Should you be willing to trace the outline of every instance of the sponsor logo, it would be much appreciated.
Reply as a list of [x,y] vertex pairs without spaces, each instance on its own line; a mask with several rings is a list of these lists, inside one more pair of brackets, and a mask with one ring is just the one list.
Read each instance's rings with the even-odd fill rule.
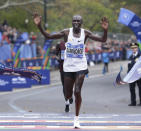
[[25,78],[17,77],[13,78],[12,79],[12,84],[26,84],[27,83]]
[[124,13],[123,16],[124,19],[129,20],[129,17],[127,13]]
[[9,82],[4,80],[0,79],[0,86],[4,86],[8,84],[9,84]]
[[139,32],[136,34],[141,35],[141,32]]
[[42,76],[42,79],[47,79],[47,77],[46,76]]
[[130,24],[134,27],[139,27],[141,24],[141,23],[137,22],[139,21],[135,21]]

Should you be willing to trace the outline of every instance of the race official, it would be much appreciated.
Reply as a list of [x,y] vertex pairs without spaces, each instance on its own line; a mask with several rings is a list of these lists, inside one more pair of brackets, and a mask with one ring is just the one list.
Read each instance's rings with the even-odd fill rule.
[[[138,88],[139,96],[139,101],[138,105],[141,106],[141,79],[138,80],[132,83],[129,83],[129,87],[130,91],[131,103],[127,106],[136,106],[137,102],[136,101],[136,92],[135,88],[137,84]],[[132,54],[129,59],[130,61],[130,63],[128,65],[128,73],[137,61],[141,54],[139,52],[138,44],[136,43],[132,43],[131,42],[130,47],[132,51]]]

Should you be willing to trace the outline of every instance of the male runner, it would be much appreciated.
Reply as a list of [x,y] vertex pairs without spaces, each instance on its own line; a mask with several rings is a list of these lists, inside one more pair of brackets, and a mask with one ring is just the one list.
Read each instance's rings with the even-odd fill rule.
[[40,17],[37,13],[35,14],[34,15],[34,22],[37,26],[42,34],[47,38],[45,39],[58,39],[63,38],[65,43],[65,47],[66,47],[64,54],[64,62],[63,66],[64,74],[64,81],[65,95],[66,99],[70,99],[72,96],[73,91],[73,87],[74,85],[75,104],[75,111],[74,124],[74,128],[78,128],[80,127],[79,120],[79,113],[82,100],[81,95],[81,90],[85,76],[88,73],[87,62],[85,54],[85,44],[87,39],[89,38],[93,40],[102,42],[106,42],[107,38],[108,25],[108,21],[104,16],[101,21],[101,25],[104,31],[104,35],[101,37],[97,37],[91,32],[82,28],[81,29],[82,22],[83,24],[82,17],[79,15],[77,15],[73,16],[72,23],[73,28],[66,29],[54,34],[50,34],[44,31],[41,25],[41,15]]
[[[63,68],[64,58],[65,44],[62,40],[60,43],[56,45],[56,53],[57,57],[56,57],[59,63],[59,67],[61,82],[62,82],[63,90],[64,98],[65,96],[64,81],[64,73]],[[65,106],[66,104],[65,108],[65,112],[69,112],[70,108],[69,110],[69,105],[73,103],[73,98],[67,99],[66,97],[65,100]]]

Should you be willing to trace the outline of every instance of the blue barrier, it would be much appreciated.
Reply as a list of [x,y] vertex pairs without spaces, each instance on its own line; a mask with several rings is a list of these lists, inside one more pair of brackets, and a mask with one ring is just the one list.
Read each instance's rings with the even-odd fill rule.
[[9,76],[4,76],[0,75],[0,91],[12,91],[13,87],[12,89],[11,78],[13,77]]
[[30,81],[31,85],[40,85],[38,84],[43,85],[50,84],[50,70],[44,69],[46,70],[38,70],[36,71],[40,74],[42,74],[42,78],[41,83],[39,83],[36,81],[31,79]]
[[46,70],[37,70],[38,73],[42,74],[42,78],[41,83],[39,83],[36,81],[32,79],[22,77],[16,76],[6,76],[0,75],[0,91],[12,91],[13,88],[29,88],[33,85],[45,85],[50,84],[50,70],[44,69]]
[[16,77],[14,75],[11,79],[11,83],[13,88],[30,88],[31,86],[31,81],[30,83],[31,80],[27,78],[19,77],[20,76]]

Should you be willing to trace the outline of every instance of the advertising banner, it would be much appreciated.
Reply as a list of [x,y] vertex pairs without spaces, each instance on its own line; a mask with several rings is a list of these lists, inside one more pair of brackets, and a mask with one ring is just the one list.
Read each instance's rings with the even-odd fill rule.
[[11,78],[13,77],[9,76],[4,76],[0,75],[0,91],[12,91],[13,87],[12,89]]
[[19,77],[13,76],[10,81],[11,81],[11,84],[13,88],[30,88],[31,87],[31,83],[29,78],[26,78],[18,76]]
[[45,85],[50,84],[50,70],[46,69],[41,69],[43,70],[36,70],[38,73],[42,75],[42,79],[40,83],[37,82],[37,81],[30,79],[31,85]]

